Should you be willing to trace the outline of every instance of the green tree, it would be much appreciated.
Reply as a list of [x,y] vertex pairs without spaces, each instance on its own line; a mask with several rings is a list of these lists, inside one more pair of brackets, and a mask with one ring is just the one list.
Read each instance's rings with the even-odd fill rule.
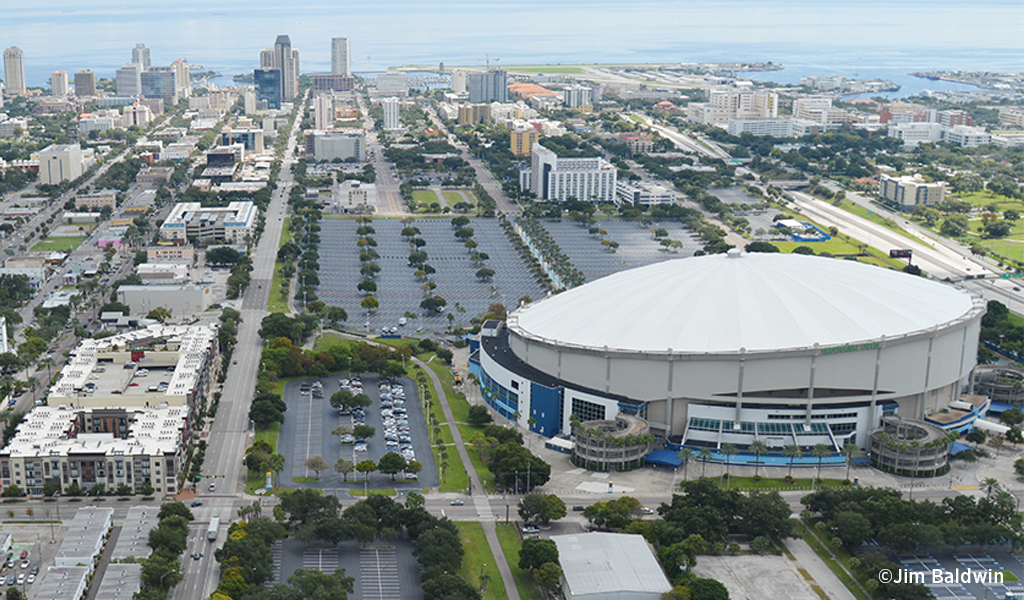
[[390,475],[393,482],[394,476],[405,469],[407,465],[406,460],[398,454],[393,452],[387,452],[380,460],[377,466],[377,470],[384,474]]
[[487,407],[482,405],[474,405],[469,408],[467,420],[469,424],[475,427],[481,427],[492,422],[493,419]]
[[831,455],[832,449],[825,444],[819,443],[814,446],[811,451],[811,455],[818,459],[817,470],[817,474],[816,478],[820,481],[820,471],[822,463],[824,457]]
[[304,464],[306,468],[314,471],[317,479],[319,479],[321,472],[329,468],[329,466],[325,459],[320,454],[306,459]]
[[551,521],[563,518],[567,513],[565,503],[555,495],[531,493],[524,496],[519,505],[518,510],[521,519],[525,522],[546,525]]
[[335,471],[343,475],[344,481],[347,482],[347,478],[348,474],[354,470],[354,465],[352,461],[347,460],[343,458],[339,458],[334,467]]
[[789,468],[788,477],[792,478],[792,470],[794,461],[803,457],[803,452],[801,448],[798,444],[792,444],[787,446],[783,450],[783,455],[789,458]]
[[758,471],[760,463],[760,455],[768,453],[768,449],[765,443],[760,440],[754,440],[748,447],[748,451],[755,455],[755,479],[758,478]]
[[726,468],[725,475],[727,480],[729,477],[729,469],[731,462],[731,457],[735,456],[738,452],[736,446],[730,443],[726,443],[721,446],[720,451],[721,454],[726,457]]
[[534,580],[540,586],[550,592],[555,590],[560,583],[563,572],[561,568],[558,564],[551,562],[543,564],[538,568],[533,571]]
[[857,444],[849,442],[843,446],[842,451],[843,456],[846,458],[846,464],[847,468],[846,473],[846,480],[849,481],[849,474],[851,465],[854,460],[863,456],[863,452]]
[[542,539],[535,538],[531,539],[525,539],[520,550],[518,565],[520,569],[531,571],[539,568],[546,563],[553,563],[558,564],[558,551],[555,542],[549,539]]
[[682,461],[684,469],[684,484],[687,480],[687,470],[689,462],[694,459],[695,453],[692,448],[685,447],[681,447],[677,454],[677,458]]

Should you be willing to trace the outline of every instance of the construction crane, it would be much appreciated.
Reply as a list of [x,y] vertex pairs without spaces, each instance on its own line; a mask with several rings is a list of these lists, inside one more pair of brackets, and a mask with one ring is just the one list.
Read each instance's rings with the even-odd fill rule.
[[[481,60],[485,61],[486,69],[489,70],[490,66],[491,59],[489,54],[487,54],[482,58],[473,58],[459,59],[458,62],[473,62],[478,64]],[[500,58],[495,58],[494,61],[497,62],[501,60]]]

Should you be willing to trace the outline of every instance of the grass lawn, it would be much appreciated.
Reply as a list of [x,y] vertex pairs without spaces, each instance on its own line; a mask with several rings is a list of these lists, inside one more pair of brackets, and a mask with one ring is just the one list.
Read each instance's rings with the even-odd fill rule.
[[1024,206],[1021,201],[986,190],[983,191],[957,194],[956,197],[963,201],[968,202],[975,206],[982,208],[988,208],[994,204],[994,209],[1000,213],[1006,210],[1011,209],[1020,211],[1024,210]]
[[893,231],[898,233],[911,240],[924,243],[919,238],[904,230],[894,221],[858,204],[855,204],[845,199],[839,207],[846,211],[881,225]]
[[520,597],[524,600],[542,600],[543,597],[539,588],[533,580],[531,575],[518,567],[519,555],[522,543],[515,525],[513,524],[497,523],[497,533],[501,547],[514,578]]
[[363,489],[356,489],[354,488],[349,490],[349,494],[353,496],[361,497],[369,495],[396,496],[397,494],[396,490],[392,489],[369,489],[367,494]]
[[467,190],[464,191],[468,197],[467,198],[457,191],[447,190],[442,191],[442,195],[449,206],[453,207],[460,202],[467,202],[476,206],[475,197]]
[[255,435],[255,441],[264,441],[268,443],[272,449],[276,450],[280,425],[279,423],[275,423],[267,428],[257,428]]
[[[437,420],[442,442],[448,450],[448,460],[449,466],[444,472],[444,477],[438,488],[439,492],[465,492],[469,486],[469,477],[454,445],[454,439],[448,426],[447,421],[439,402],[435,396],[433,386],[428,383],[427,389],[430,393],[430,413],[427,417],[430,438],[435,439],[435,434],[430,423],[431,417]],[[435,464],[439,467],[441,463],[440,450],[435,444],[432,448]],[[418,366],[410,370],[410,376],[418,382],[416,374],[422,371]]]
[[981,219],[972,219],[969,223],[969,228],[972,233],[968,236],[969,243],[976,243],[988,249],[992,254],[1011,258],[1020,261],[1024,260],[1024,219],[1018,220],[1007,237],[986,239],[981,237],[980,233],[975,233],[982,224]]
[[[795,526],[795,533],[804,539],[840,580],[849,591],[859,600],[871,600],[854,581],[846,569],[851,573],[853,572],[848,562],[852,557],[846,549],[842,547],[833,550],[841,565],[831,555],[822,545],[815,536],[811,534],[803,523],[797,522]],[[865,583],[861,581],[861,586]]]
[[[750,490],[812,490],[812,478],[794,478],[794,484],[788,484],[783,478],[767,478],[763,477],[755,481],[753,477],[744,477],[731,475],[727,484],[723,479],[723,487],[745,491]],[[844,480],[834,479],[823,479],[814,485],[815,489],[823,487],[846,487]]]
[[290,288],[290,281],[286,281],[281,274],[281,269],[280,265],[276,265],[271,283],[268,304],[268,311],[272,313],[288,313],[288,307],[287,298],[282,298],[281,288]]
[[32,251],[67,251],[75,249],[79,244],[87,238],[87,236],[76,236],[72,237],[48,237],[41,240],[32,247]]
[[283,221],[281,237],[279,243],[279,248],[289,242],[291,238],[290,227],[290,217],[285,217]]
[[456,522],[462,546],[465,551],[459,573],[462,578],[477,589],[481,588],[481,575],[486,574],[489,578],[486,584],[486,591],[481,596],[486,600],[503,600],[508,598],[506,591],[492,553],[488,544],[481,524],[474,522]]
[[416,210],[420,210],[429,211],[428,207],[434,203],[442,204],[437,195],[433,190],[425,189],[417,189],[412,192],[413,199],[416,205]]

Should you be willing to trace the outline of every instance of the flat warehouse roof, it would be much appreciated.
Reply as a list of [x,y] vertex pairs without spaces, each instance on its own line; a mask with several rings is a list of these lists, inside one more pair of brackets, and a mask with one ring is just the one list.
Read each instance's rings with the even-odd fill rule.
[[583,534],[555,536],[551,537],[558,549],[559,559],[570,594],[574,597],[591,594],[634,593],[660,594],[672,590],[671,586],[646,541],[641,535],[596,532]]

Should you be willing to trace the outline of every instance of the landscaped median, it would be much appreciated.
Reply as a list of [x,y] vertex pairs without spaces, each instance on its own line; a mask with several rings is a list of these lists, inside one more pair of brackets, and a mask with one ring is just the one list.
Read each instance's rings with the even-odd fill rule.
[[476,522],[455,522],[461,543],[465,553],[459,574],[465,581],[478,584],[478,589],[483,589],[482,598],[486,600],[507,600],[508,596],[504,587],[501,576],[490,548],[488,544],[481,524]]
[[[522,547],[522,541],[520,537],[517,525],[513,523],[500,523],[496,525],[499,542],[516,584],[517,589],[522,600],[542,600],[543,596],[539,588],[533,580],[531,574],[518,566],[519,560],[519,554]],[[515,510],[514,506],[509,510]]]

